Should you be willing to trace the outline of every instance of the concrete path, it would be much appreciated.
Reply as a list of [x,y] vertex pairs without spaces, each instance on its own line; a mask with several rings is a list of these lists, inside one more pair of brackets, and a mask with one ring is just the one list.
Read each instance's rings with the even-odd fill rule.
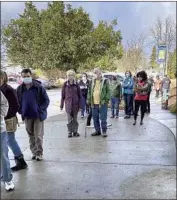
[[[109,119],[109,123],[114,124],[108,130],[108,138],[96,137],[91,137],[90,134],[94,131],[93,128],[87,129],[87,138],[84,138],[84,134],[85,120],[80,120],[79,131],[82,137],[67,139],[66,115],[59,115],[51,117],[46,121],[45,126],[44,153],[44,161],[40,162],[32,161],[29,146],[27,134],[24,125],[21,125],[16,134],[19,143],[22,149],[29,166],[27,170],[14,173],[14,179],[16,190],[10,193],[5,193],[3,184],[1,184],[1,198],[4,199],[176,199],[176,151],[174,137],[172,133],[167,127],[152,119],[147,115],[143,126],[139,126],[139,121],[136,126],[132,126],[133,119],[126,120],[122,117],[117,120],[113,120]],[[11,164],[14,165],[13,155],[10,151]]]
[[169,110],[165,110],[161,109],[161,98],[158,99],[154,98],[154,94],[152,94],[151,101],[151,114],[148,116],[151,118],[155,120],[156,120],[170,129],[174,135],[176,141],[176,115],[171,113],[170,112]]

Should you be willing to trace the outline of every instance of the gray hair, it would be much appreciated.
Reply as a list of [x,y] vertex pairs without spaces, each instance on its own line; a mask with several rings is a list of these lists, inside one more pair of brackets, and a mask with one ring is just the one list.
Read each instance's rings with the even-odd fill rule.
[[102,70],[98,67],[96,69],[95,67],[93,71],[94,73],[98,73],[102,74]]

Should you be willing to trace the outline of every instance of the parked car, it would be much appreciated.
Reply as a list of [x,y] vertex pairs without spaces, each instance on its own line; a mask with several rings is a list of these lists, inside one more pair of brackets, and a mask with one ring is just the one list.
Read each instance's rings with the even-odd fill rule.
[[121,83],[121,85],[125,77],[121,75],[118,73],[113,72],[109,72],[107,73],[103,73],[103,77],[108,78],[106,79],[110,79],[113,77],[111,76],[116,76],[117,78]]
[[52,87],[51,84],[49,80],[41,79],[43,78],[39,78],[35,80],[39,81],[42,85],[43,87],[49,90],[53,88]]
[[8,77],[8,83],[12,88],[17,89],[17,87],[21,84],[19,84],[17,79],[13,77]]

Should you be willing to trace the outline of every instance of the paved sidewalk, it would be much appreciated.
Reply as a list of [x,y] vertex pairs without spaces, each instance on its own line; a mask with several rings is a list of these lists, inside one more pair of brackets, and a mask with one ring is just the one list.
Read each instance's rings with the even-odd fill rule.
[[[31,161],[28,139],[24,125],[21,125],[16,134],[19,142],[29,166],[27,170],[14,173],[14,179],[16,190],[10,193],[5,193],[3,184],[1,184],[1,199],[176,199],[176,153],[174,137],[169,129],[160,123],[152,119],[147,115],[143,126],[138,125],[132,126],[133,119],[126,120],[122,117],[117,120],[113,120],[109,119],[109,123],[114,124],[108,129],[108,138],[96,137],[91,137],[90,134],[94,130],[88,127],[87,138],[84,138],[84,120],[80,120],[80,126],[79,131],[82,137],[67,139],[66,115],[60,115],[48,118],[45,125],[44,154],[44,162]],[[14,164],[12,153],[10,152],[11,163]]]
[[158,99],[154,98],[154,94],[152,92],[151,103],[151,114],[148,116],[151,118],[155,120],[156,120],[164,125],[170,129],[174,135],[176,141],[176,115],[171,113],[169,110],[165,110],[161,109],[161,98]]

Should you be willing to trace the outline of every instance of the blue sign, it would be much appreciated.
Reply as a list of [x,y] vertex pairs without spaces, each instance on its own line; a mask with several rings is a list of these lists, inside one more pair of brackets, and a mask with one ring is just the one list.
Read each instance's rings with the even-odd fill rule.
[[158,54],[157,61],[159,64],[164,63],[165,63],[166,59],[166,45],[159,45],[158,48]]

